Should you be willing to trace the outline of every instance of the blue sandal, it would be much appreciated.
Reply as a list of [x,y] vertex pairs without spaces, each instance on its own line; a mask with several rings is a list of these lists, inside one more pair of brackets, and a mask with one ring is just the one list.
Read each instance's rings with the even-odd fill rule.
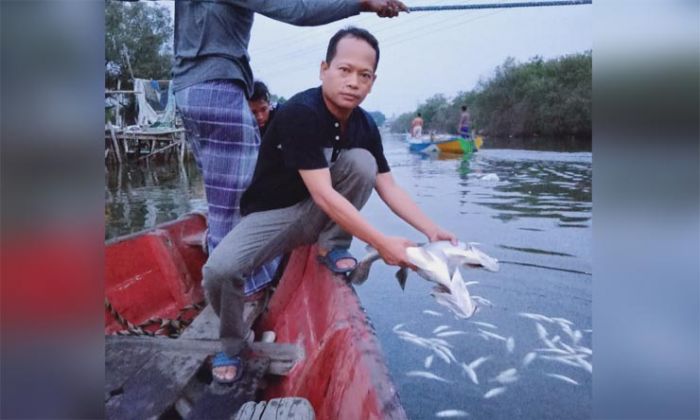
[[[340,274],[348,274],[355,270],[357,266],[357,259],[352,256],[347,249],[343,248],[334,248],[324,256],[318,256],[318,260],[329,268],[333,273]],[[354,266],[347,268],[339,268],[337,265],[338,261],[343,259],[352,259],[354,262]]]
[[[217,383],[224,384],[231,384],[237,381],[242,377],[243,370],[241,358],[237,356],[232,358],[223,352],[217,353],[212,361],[212,375],[214,379]],[[228,380],[221,377],[213,373],[213,369],[220,367],[236,367],[236,373],[233,379]]]

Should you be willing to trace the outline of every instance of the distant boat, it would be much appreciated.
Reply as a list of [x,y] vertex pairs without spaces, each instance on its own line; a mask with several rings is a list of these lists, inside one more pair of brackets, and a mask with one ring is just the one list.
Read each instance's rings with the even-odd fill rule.
[[410,151],[420,153],[433,153],[468,154],[475,152],[483,144],[483,140],[480,135],[475,139],[468,138],[466,139],[458,136],[445,134],[433,135],[426,135],[416,138],[407,133],[404,138],[408,142]]

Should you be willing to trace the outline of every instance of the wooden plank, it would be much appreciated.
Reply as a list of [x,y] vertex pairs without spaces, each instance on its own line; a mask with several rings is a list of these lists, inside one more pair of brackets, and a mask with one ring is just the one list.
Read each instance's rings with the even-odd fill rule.
[[251,419],[259,420],[262,416],[266,407],[267,403],[266,401],[262,401],[257,404],[256,403],[255,410],[252,415]]
[[257,404],[261,404],[265,405],[265,402],[256,403],[255,401],[249,401],[242,406],[236,414],[235,420],[253,420],[254,418],[253,416],[255,412]]
[[261,420],[276,420],[277,416],[277,410],[280,404],[280,399],[273,399],[268,401],[262,414],[259,418]]
[[107,95],[116,94],[143,94],[143,92],[131,90],[105,90],[105,94]]
[[292,397],[290,398],[286,398],[278,399],[280,403],[277,408],[276,416],[275,418],[280,420],[284,419],[305,420],[315,420],[315,415],[314,410],[309,401],[303,398]]
[[109,128],[111,136],[112,143],[117,159],[120,164],[122,163],[122,159],[121,154],[117,140],[114,128],[110,121],[109,126]]
[[249,401],[254,400],[259,386],[263,377],[268,369],[269,363],[269,359],[259,357],[245,360],[243,374],[241,379],[232,385],[221,385],[214,382],[206,389],[204,393],[196,402],[189,413],[186,418],[194,420],[203,419],[233,419],[236,414],[243,405]]
[[250,401],[244,404],[239,410],[234,419],[237,420],[315,420],[315,414],[313,408],[308,400],[298,397],[287,397],[285,398],[276,398],[269,401],[262,401],[260,402]]
[[[117,101],[115,109],[115,122],[118,127],[122,127],[122,119],[120,114],[120,110],[121,102],[123,96],[120,94],[118,94]],[[117,91],[121,90],[121,79],[117,79]]]
[[149,349],[155,351],[172,351],[195,354],[200,353],[205,355],[209,354],[213,354],[220,351],[221,346],[218,340],[192,340],[174,339],[163,337],[139,336],[126,336],[112,335],[105,337],[106,345],[115,348],[122,348],[137,347]]
[[153,357],[140,369],[129,377],[121,388],[122,392],[111,397],[105,405],[106,417],[114,419],[131,418],[146,418],[159,417],[171,409],[179,397],[182,391],[193,378],[205,359],[206,355],[185,354],[169,351],[155,351]]
[[[193,339],[208,339],[210,340],[219,338],[219,329],[220,321],[209,304],[202,311],[181,335],[182,338]],[[244,311],[244,316],[250,329],[255,319],[264,311],[266,301],[263,299],[255,301],[245,302]]]
[[[105,336],[106,345],[116,348],[127,348],[136,346],[157,351],[173,351],[182,353],[202,355],[207,356],[218,352],[221,348],[219,340],[196,340],[180,338],[176,339],[144,336]],[[304,349],[295,344],[285,343],[271,343],[255,342],[250,344],[245,356],[264,357],[271,360],[269,367],[269,373],[277,375],[284,375],[289,372],[296,362],[304,358]]]
[[219,320],[214,311],[211,305],[207,305],[186,329],[181,335],[179,339],[206,340],[218,340],[219,336]]
[[177,143],[172,143],[159,149],[154,151],[155,146],[157,141],[153,141],[150,153],[147,155],[139,158],[139,160],[147,159],[153,156],[154,155],[162,152],[173,147],[179,146],[179,144]]
[[[209,305],[199,314],[181,335],[182,338],[193,339],[218,339],[219,335],[219,319],[214,312],[212,306]],[[251,328],[254,322],[264,311],[266,307],[267,299],[265,298],[259,300],[246,302],[243,313],[249,328]],[[194,239],[199,241],[199,238]]]
[[[290,397],[286,398],[282,398],[274,399],[268,402],[268,409],[265,414],[267,415],[267,413],[273,403],[276,410],[273,417],[269,417],[270,420],[292,420],[315,420],[315,415],[314,411],[309,401],[303,398],[295,397]],[[262,420],[267,420],[267,417],[263,416]]]
[[180,146],[179,153],[179,162],[182,164],[184,161],[185,154],[187,145],[186,140],[186,134],[184,130],[183,131],[179,137]]
[[136,347],[126,348],[117,348],[107,345],[105,349],[105,403],[114,395],[123,393],[123,385],[130,377],[141,369],[141,368],[156,354],[148,349]]

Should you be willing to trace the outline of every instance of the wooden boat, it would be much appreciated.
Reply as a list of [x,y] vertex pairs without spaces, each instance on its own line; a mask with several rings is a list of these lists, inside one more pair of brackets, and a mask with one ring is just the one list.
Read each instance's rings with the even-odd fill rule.
[[409,144],[410,151],[420,153],[435,153],[464,154],[469,154],[476,150],[473,140],[450,135],[427,135],[415,138],[407,134],[406,139]]
[[[293,251],[267,310],[255,326],[256,336],[263,331],[275,330],[278,343],[292,343],[300,347],[304,355],[285,376],[269,376],[265,378],[267,385],[259,395],[262,400],[285,397],[302,397],[309,401],[317,419],[402,419],[406,416],[390,377],[375,333],[352,288],[317,263],[314,247],[304,247]],[[204,215],[190,214],[180,219],[143,232],[115,239],[106,243],[105,262],[105,334],[124,333],[128,324],[132,330],[140,328],[151,333],[163,327],[165,319],[187,322],[198,314],[191,305],[202,302],[201,269],[206,257],[200,244],[206,227]],[[114,382],[115,371],[123,377],[128,366],[115,366],[114,360],[107,362],[107,376],[112,384],[107,393],[124,392],[125,386]],[[169,344],[176,350],[181,339],[144,339]],[[139,418],[141,414],[136,407],[131,414]],[[121,338],[109,336],[108,344]],[[202,365],[200,371],[208,371],[208,366]],[[127,358],[125,364],[133,363],[133,358]],[[120,413],[132,410],[122,408]]]

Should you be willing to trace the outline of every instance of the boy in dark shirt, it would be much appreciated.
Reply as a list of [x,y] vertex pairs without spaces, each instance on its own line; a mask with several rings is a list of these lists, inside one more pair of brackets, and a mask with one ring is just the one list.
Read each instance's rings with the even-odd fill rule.
[[359,213],[374,188],[393,212],[425,235],[430,241],[449,240],[456,242],[455,236],[439,227],[422,212],[404,190],[395,183],[384,155],[379,132],[373,120],[359,105],[371,90],[379,57],[378,42],[368,31],[352,27],[338,31],[330,40],[325,61],[321,63],[320,76],[323,86],[296,94],[279,109],[262,142],[252,183],[243,195],[241,203],[242,220],[221,242],[210,256],[203,269],[203,283],[207,297],[221,321],[220,332],[224,353],[219,355],[236,361],[224,367],[214,369],[214,377],[221,381],[230,381],[239,376],[241,369],[240,360],[236,355],[243,349],[246,330],[242,315],[244,282],[254,268],[301,245],[318,243],[321,260],[335,273],[349,273],[357,262],[348,252],[353,235],[376,248],[387,264],[412,267],[404,250],[413,243],[406,238],[387,236],[375,229]]
[[257,122],[260,133],[260,137],[262,138],[267,130],[270,122],[277,109],[270,104],[270,95],[267,87],[262,81],[255,81],[253,85],[253,93],[248,100],[249,106]]

